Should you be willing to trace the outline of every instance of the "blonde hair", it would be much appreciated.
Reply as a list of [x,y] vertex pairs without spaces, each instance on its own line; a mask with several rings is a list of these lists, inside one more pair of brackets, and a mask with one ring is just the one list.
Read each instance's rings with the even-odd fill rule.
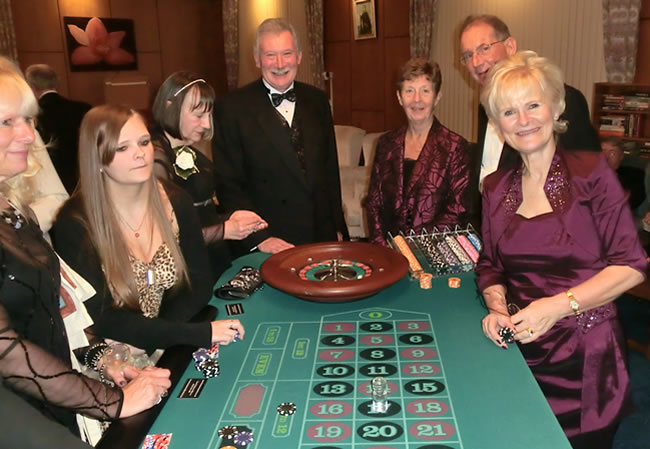
[[[78,217],[87,228],[100,259],[105,278],[113,298],[113,304],[117,307],[125,307],[140,311],[139,295],[129,259],[129,252],[120,228],[113,199],[109,194],[106,184],[106,176],[99,170],[112,162],[118,146],[119,135],[125,123],[134,116],[143,119],[138,113],[124,106],[104,105],[92,108],[83,118],[80,129],[79,162],[80,171],[79,188],[75,194],[80,196],[85,217]],[[177,282],[174,288],[190,284],[186,264],[163,204],[156,180],[153,174],[149,180],[149,203],[152,209],[154,223],[160,231],[163,242],[169,247],[176,265]]]
[[[488,116],[493,123],[498,124],[499,110],[504,105],[511,104],[516,100],[528,96],[535,88],[539,88],[542,94],[549,103],[554,116],[559,118],[565,108],[565,91],[562,73],[559,67],[552,63],[549,59],[538,56],[534,51],[521,51],[498,63],[490,71],[490,79],[481,94],[481,102],[485,109]],[[553,128],[556,133],[563,133],[568,129],[568,123],[564,120],[555,119]]]
[[[0,56],[0,102],[4,103],[6,98],[10,92],[18,95],[20,102],[17,113],[21,116],[27,118],[34,118],[38,112],[38,104],[31,89],[22,77],[19,71],[12,69],[13,63],[5,58]],[[23,214],[27,215],[27,205],[32,201],[32,192],[24,178],[32,176],[40,169],[40,165],[33,156],[33,146],[38,143],[36,138],[34,142],[29,146],[29,150],[27,158],[27,166],[26,170],[7,179],[0,183],[0,190]],[[30,126],[33,128],[33,119]],[[41,144],[43,143],[38,139]]]

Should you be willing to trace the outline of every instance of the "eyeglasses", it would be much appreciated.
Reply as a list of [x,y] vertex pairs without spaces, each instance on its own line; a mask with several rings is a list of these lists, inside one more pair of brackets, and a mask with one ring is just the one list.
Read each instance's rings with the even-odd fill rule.
[[501,40],[493,42],[489,44],[483,44],[477,47],[474,52],[470,51],[465,52],[460,56],[460,61],[463,65],[467,65],[472,59],[474,54],[480,56],[484,56],[494,45],[499,43],[503,43],[507,38]]

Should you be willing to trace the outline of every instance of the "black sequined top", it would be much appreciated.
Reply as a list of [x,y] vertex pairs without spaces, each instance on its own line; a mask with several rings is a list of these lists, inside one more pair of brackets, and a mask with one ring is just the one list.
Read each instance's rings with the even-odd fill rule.
[[59,304],[60,275],[58,258],[44,239],[38,226],[10,207],[0,213],[0,376],[5,385],[17,392],[46,416],[68,427],[73,433],[78,434],[75,413],[79,413],[102,420],[111,420],[119,417],[123,400],[121,389],[115,389],[88,378],[71,369],[69,346]]

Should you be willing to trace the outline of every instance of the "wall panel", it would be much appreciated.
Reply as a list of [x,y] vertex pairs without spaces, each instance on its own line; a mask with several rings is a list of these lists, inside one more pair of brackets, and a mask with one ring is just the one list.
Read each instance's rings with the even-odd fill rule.
[[331,42],[325,44],[325,65],[328,71],[333,72],[333,112],[334,122],[338,124],[351,124],[351,107],[349,91],[350,91],[350,80],[351,76],[350,65],[351,61],[350,56],[350,42]]
[[15,1],[11,2],[18,52],[62,52],[64,48],[62,36],[61,32],[62,28],[59,18],[58,2],[51,1],[43,2],[40,0],[22,0],[19,2]]

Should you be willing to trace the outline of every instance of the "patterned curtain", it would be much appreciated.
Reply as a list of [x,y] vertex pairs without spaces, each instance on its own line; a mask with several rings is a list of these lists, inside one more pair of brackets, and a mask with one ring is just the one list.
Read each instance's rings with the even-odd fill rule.
[[635,76],[639,25],[639,14],[642,0],[602,0],[603,12],[604,54],[608,82],[623,83],[633,82]]
[[11,11],[10,0],[0,0],[0,54],[7,56],[13,60],[17,60],[17,53],[15,33],[12,15]]
[[410,53],[411,57],[421,57],[429,59],[431,54],[433,34],[437,12],[437,6],[438,0],[409,0],[409,24],[410,46]]
[[224,47],[226,70],[227,85],[229,90],[237,88],[238,80],[239,58],[238,8],[238,0],[223,0],[222,5],[223,26],[224,40]]
[[326,86],[323,74],[325,70],[324,57],[324,30],[323,7],[323,0],[305,0],[307,28],[308,33],[310,64],[313,80],[313,84],[317,87],[324,90]]

